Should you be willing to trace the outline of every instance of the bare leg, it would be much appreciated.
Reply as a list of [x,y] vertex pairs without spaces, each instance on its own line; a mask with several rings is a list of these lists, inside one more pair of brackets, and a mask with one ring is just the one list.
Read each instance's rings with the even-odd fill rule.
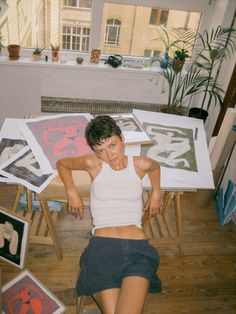
[[117,303],[116,309],[114,313],[117,314],[141,314],[149,287],[149,282],[146,278],[137,276],[131,276],[129,277],[125,277],[122,282],[122,285],[120,291],[119,297]]
[[120,290],[119,288],[115,288],[113,289],[107,289],[100,292],[94,294],[93,296],[97,303],[99,307],[103,314],[114,314],[117,302],[119,296]]

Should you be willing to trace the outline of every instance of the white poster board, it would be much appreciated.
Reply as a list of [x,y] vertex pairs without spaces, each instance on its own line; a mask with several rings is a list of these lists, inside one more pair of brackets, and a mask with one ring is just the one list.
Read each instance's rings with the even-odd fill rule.
[[[127,148],[127,152],[131,154],[139,154],[148,156],[158,161],[161,166],[161,188],[167,190],[184,190],[207,189],[214,189],[214,184],[206,138],[203,122],[202,120],[188,117],[140,110],[133,110],[133,114],[137,118],[153,141],[155,142],[149,146],[145,145]],[[144,185],[150,188],[150,183],[147,175],[144,179]]]
[[42,170],[45,174],[53,172],[56,168],[56,161],[62,158],[69,157],[74,157],[90,153],[91,151],[86,141],[84,134],[87,124],[93,116],[88,113],[79,114],[75,113],[76,114],[62,114],[31,119],[26,119],[18,120],[18,125],[27,142],[34,154],[34,155]]
[[19,119],[10,118],[6,118],[0,131],[0,182],[22,184],[33,191],[39,193],[54,179],[58,172],[54,171],[48,174],[44,174],[40,168],[39,164],[38,164],[32,151],[28,145],[18,126]]

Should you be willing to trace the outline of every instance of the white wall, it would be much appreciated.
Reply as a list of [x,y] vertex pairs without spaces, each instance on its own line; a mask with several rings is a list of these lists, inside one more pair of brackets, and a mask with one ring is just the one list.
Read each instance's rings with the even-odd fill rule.
[[[70,61],[65,64],[41,61],[39,62],[33,62],[29,59],[21,60],[21,62],[15,61],[8,61],[8,58],[2,56],[0,59],[0,72],[4,75],[8,74],[27,75],[37,75],[40,80],[40,92],[41,96],[84,98],[95,99],[118,100],[143,102],[158,103],[166,103],[166,95],[162,94],[162,80],[157,81],[158,75],[154,68],[151,70],[124,69],[114,68],[102,64],[96,65],[78,65],[74,62]],[[28,89],[31,89],[31,83],[29,82]]]
[[24,118],[28,114],[40,114],[41,110],[40,80],[40,77],[36,74],[23,74],[8,73],[0,70],[0,127],[1,127],[5,117],[18,118]]

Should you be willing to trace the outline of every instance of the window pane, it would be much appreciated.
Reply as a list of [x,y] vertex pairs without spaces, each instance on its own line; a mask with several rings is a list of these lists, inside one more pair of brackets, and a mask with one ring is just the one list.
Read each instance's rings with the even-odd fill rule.
[[92,0],[80,0],[79,3],[79,7],[90,8],[91,8],[92,4]]
[[158,24],[157,23],[158,17],[158,10],[156,9],[152,9],[151,12],[149,24],[154,25]]
[[169,14],[169,10],[160,10],[160,18],[159,25],[163,25],[166,26],[167,24]]
[[[142,57],[150,51],[152,56],[156,56],[163,53],[165,51],[165,47],[160,40],[154,40],[157,36],[156,26],[161,24],[166,26],[168,29],[177,28],[189,28],[196,34],[201,16],[201,14],[197,12],[191,12],[176,10],[169,10],[158,8],[144,7],[140,6],[117,4],[107,3],[104,5],[103,18],[103,31],[100,45],[103,53],[112,54],[116,54],[136,56],[142,56]],[[114,22],[119,20],[119,25]],[[173,55],[173,50],[169,53]]]
[[[81,51],[88,51],[88,46],[90,33],[91,13],[91,9],[92,0],[39,0],[35,1],[29,0],[22,0],[20,1],[8,1],[8,9],[4,15],[4,17],[0,15],[0,26],[2,35],[4,38],[4,45],[6,46],[10,43],[20,44],[22,48],[34,48],[36,45],[50,49],[50,44],[58,44],[63,49]],[[82,50],[82,39],[75,39],[72,45],[72,35],[81,36],[81,31],[86,37],[86,50]]]
[[64,4],[65,6],[69,6],[76,7],[77,3],[77,0],[64,0]]

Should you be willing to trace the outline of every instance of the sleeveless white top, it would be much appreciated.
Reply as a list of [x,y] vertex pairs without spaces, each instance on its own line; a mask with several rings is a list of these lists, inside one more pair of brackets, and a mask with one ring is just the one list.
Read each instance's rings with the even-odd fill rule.
[[126,168],[118,171],[112,169],[109,164],[103,162],[101,170],[97,177],[92,182],[90,194],[90,208],[94,227],[92,232],[93,234],[95,229],[106,227],[118,226],[135,225],[141,228],[142,210],[142,196],[143,188],[142,181],[136,172],[132,156],[128,156],[128,163]]

